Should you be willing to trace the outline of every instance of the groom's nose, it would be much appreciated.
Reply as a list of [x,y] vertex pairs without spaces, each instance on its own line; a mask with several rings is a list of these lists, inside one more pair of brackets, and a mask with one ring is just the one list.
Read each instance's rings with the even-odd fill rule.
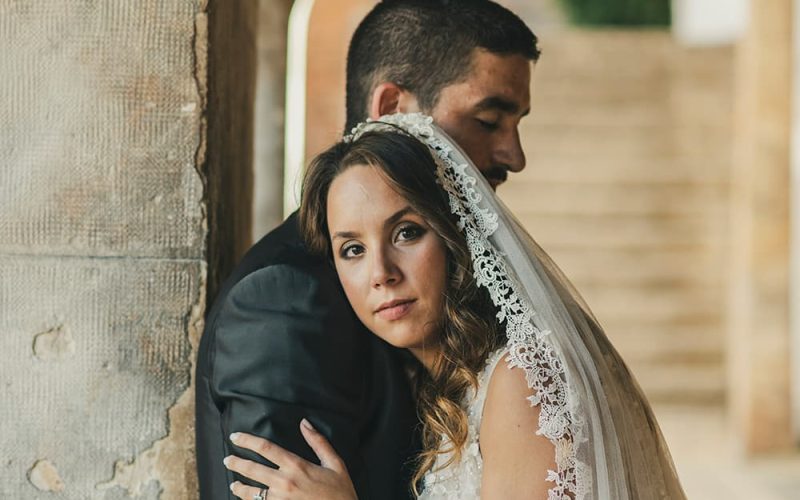
[[518,128],[514,128],[505,133],[498,136],[493,152],[493,163],[504,165],[512,172],[520,172],[526,167],[526,158],[521,143]]

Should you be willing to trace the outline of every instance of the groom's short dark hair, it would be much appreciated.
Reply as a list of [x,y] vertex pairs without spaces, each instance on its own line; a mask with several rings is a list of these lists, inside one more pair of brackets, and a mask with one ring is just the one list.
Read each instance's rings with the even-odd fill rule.
[[431,110],[435,105],[441,89],[465,77],[470,68],[471,55],[475,48],[482,48],[496,54],[520,54],[532,61],[539,60],[538,39],[519,17],[507,9],[490,0],[383,0],[364,18],[353,35],[348,52],[346,95],[347,120],[346,132],[368,116],[368,99],[377,84],[381,82],[392,82],[415,95],[422,110]]

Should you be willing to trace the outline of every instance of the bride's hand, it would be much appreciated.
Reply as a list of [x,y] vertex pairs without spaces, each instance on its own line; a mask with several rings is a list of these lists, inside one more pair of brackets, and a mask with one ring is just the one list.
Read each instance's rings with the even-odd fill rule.
[[[234,456],[227,456],[224,462],[227,468],[257,482],[264,484],[269,488],[267,498],[271,500],[287,499],[298,500],[357,500],[356,493],[344,463],[324,436],[317,431],[304,419],[301,423],[301,433],[322,463],[318,466],[264,439],[246,433],[236,433],[231,435],[231,440],[236,446],[253,451],[278,466],[277,470],[270,467]],[[237,481],[231,484],[231,491],[242,500],[251,500],[258,495],[261,489],[245,485]]]

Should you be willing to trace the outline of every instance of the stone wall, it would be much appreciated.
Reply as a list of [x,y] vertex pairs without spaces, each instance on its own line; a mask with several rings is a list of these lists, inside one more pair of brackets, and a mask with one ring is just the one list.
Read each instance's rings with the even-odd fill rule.
[[[196,499],[191,378],[194,350],[203,325],[208,275],[217,281],[246,242],[244,226],[249,230],[249,185],[238,186],[250,170],[252,125],[252,28],[254,3],[193,0],[62,2],[57,1],[0,1],[0,166],[0,349],[6,357],[0,368],[0,455],[0,498],[147,498]],[[234,223],[209,232],[209,225],[224,218]],[[209,62],[216,73],[208,78]]]

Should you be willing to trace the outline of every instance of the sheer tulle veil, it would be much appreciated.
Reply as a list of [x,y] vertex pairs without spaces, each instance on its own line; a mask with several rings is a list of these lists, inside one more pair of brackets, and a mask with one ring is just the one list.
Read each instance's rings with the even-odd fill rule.
[[488,290],[497,309],[497,315],[507,335],[508,363],[523,369],[532,392],[531,403],[541,405],[538,433],[547,437],[555,446],[557,470],[550,471],[550,499],[612,499],[616,500],[677,499],[685,498],[665,442],[649,405],[636,381],[581,297],[556,265],[525,230],[498,198],[464,152],[427,116],[420,114],[396,114],[360,124],[345,140],[353,140],[368,130],[401,130],[427,145],[436,161],[438,181],[449,196],[450,206],[468,243],[478,284]]

